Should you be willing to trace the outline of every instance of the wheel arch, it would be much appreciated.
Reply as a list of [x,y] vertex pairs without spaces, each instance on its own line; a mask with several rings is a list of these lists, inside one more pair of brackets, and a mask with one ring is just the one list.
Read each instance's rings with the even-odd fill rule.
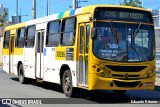
[[69,66],[67,64],[63,64],[60,69],[60,74],[59,72],[60,78],[60,83],[62,86],[62,81],[63,75],[66,70],[71,70]]
[[19,61],[17,65],[17,73],[19,76],[19,66],[24,63],[21,62],[23,61]]

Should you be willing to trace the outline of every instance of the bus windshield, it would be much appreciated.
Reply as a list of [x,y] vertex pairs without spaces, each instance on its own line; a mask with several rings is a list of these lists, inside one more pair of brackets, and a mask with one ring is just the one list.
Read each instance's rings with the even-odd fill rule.
[[151,60],[154,58],[154,54],[153,50],[154,46],[154,30],[153,26],[141,23],[130,23],[112,22],[103,22],[97,21],[95,25],[97,25],[94,27],[98,30],[97,31],[96,39],[93,40],[93,51],[96,57],[103,59],[115,61],[124,62],[139,62]]

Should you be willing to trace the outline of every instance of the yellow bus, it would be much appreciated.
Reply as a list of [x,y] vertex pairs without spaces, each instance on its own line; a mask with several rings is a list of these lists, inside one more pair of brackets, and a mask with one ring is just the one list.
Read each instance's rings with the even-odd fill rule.
[[153,90],[155,83],[155,42],[154,27],[151,12],[145,9],[125,6],[107,5],[91,5],[93,6],[88,6],[55,14],[45,17],[10,26],[5,28],[3,47],[3,70],[8,73],[12,73],[19,76],[19,81],[24,84],[27,80],[28,77],[40,81],[45,81],[53,83],[61,84],[65,95],[72,98],[77,92],[76,88],[81,88],[89,90],[112,90],[116,93],[123,94],[129,90]]

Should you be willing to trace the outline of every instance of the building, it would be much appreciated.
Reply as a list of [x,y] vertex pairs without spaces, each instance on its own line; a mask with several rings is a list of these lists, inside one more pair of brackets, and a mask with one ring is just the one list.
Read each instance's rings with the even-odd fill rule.
[[155,37],[156,39],[155,38],[156,42],[156,51],[160,51],[160,41],[159,43],[160,39],[160,10],[152,10],[151,9],[154,20],[155,32]]
[[160,10],[152,10],[152,16],[153,14],[155,28],[159,28],[160,26],[160,16],[159,18],[160,14]]
[[[18,16],[12,16],[12,22],[13,24],[20,23],[21,23],[21,16],[16,17]],[[17,23],[17,21],[18,21],[18,22]]]
[[156,51],[160,51],[160,28],[155,28],[155,36],[156,40],[155,38],[156,42]]
[[[1,5],[0,3],[0,15],[1,15],[5,12],[9,13],[9,12],[8,8],[4,8],[2,3]],[[9,20],[8,15],[5,17],[6,22],[7,21]]]

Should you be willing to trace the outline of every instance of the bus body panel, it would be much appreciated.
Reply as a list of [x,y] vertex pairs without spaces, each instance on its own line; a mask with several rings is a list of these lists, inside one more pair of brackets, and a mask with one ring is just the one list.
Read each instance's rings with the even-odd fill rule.
[[34,80],[35,76],[35,48],[25,48],[24,51],[24,68],[25,76],[31,78],[33,78]]
[[[143,79],[129,80],[120,80],[112,78],[102,78],[98,76],[95,74],[90,74],[90,79],[89,77],[90,81],[89,79],[90,83],[89,90],[114,90],[112,89],[117,90],[154,90],[155,86],[154,85],[155,81],[155,77],[157,76],[154,75],[150,78]],[[119,85],[120,84],[123,83],[125,84],[125,86],[121,85],[123,86],[119,86]],[[117,81],[117,84],[119,81],[119,83],[118,86],[116,83],[115,85],[114,81]],[[130,84],[138,84],[136,85],[130,86]],[[113,86],[111,86],[111,83],[113,83]],[[142,87],[140,83],[144,84],[142,85]]]
[[[104,90],[102,89],[111,90],[138,90],[147,89],[154,90],[155,76],[155,60],[150,61],[141,63],[121,63],[117,64],[117,62],[113,62],[101,60],[97,59],[92,53],[91,55],[92,59],[90,59],[92,63],[91,63],[89,71],[89,90]],[[139,67],[143,66],[147,67],[141,70],[142,71],[134,72],[117,72],[107,68],[108,65],[115,66],[115,67],[122,66],[120,67],[124,66],[124,70],[126,66],[134,66]],[[122,83],[119,82],[125,82],[123,83],[129,84],[133,83],[137,81],[138,81],[137,86],[130,86],[130,88],[128,84],[128,87],[127,85],[122,87],[120,86],[116,86],[116,82],[115,84],[114,81],[118,81],[117,83],[118,85]],[[101,73],[102,72],[105,71],[109,74],[105,74],[104,78],[103,76],[102,78]],[[151,77],[147,78],[145,76],[148,72],[150,76]],[[151,83],[151,86],[144,85],[148,83]],[[99,72],[97,72],[98,67],[99,68],[102,70]],[[150,73],[150,70],[154,70],[154,72],[152,73]],[[125,76],[127,73],[128,77],[125,77]],[[110,85],[113,84],[113,86]],[[143,84],[142,85],[142,86],[139,85]],[[92,67],[95,66],[97,67]],[[118,78],[120,79],[115,79]],[[120,77],[117,77],[118,76]],[[134,77],[131,77],[132,76]]]

